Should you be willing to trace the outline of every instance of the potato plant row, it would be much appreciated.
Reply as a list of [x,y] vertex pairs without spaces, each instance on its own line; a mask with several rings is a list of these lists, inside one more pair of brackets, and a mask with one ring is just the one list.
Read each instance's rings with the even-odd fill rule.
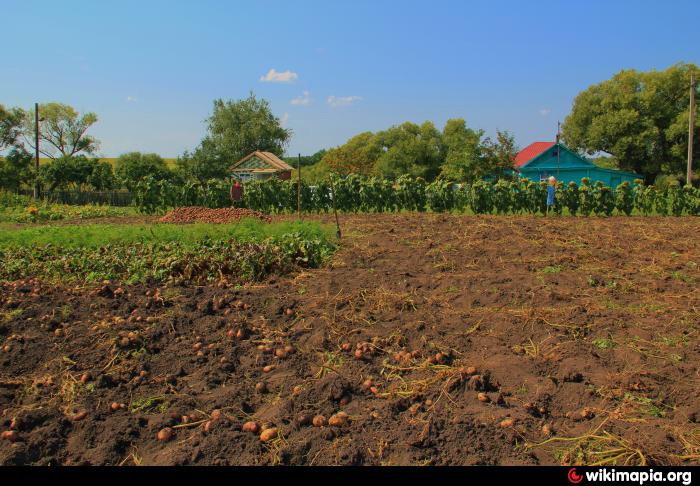
[[[336,207],[341,212],[364,213],[368,212],[429,211],[437,212],[470,211],[476,214],[543,214],[547,213],[546,198],[546,182],[535,182],[528,179],[488,181],[479,180],[471,184],[455,184],[449,181],[437,180],[429,183],[422,179],[405,176],[393,180],[355,175],[333,178]],[[700,215],[700,189],[689,186],[674,185],[664,189],[644,185],[641,181],[625,182],[614,188],[584,178],[580,183],[558,183],[554,206],[550,210],[557,214],[610,216],[614,214],[625,215]],[[165,181],[154,181],[147,178],[137,187],[136,200],[141,211],[151,213],[173,207],[191,205],[214,207],[230,206],[229,194],[230,184],[224,181],[211,181],[207,184],[193,183],[186,187],[176,187]],[[273,178],[263,181],[245,182],[243,199],[239,204],[248,208],[269,213],[290,213],[298,210],[297,181],[286,181]],[[331,181],[311,186],[302,181],[300,199],[302,211],[321,213],[333,210]]]
[[48,281],[86,282],[116,280],[128,283],[145,282],[164,282],[170,280],[182,280],[199,283],[224,279],[235,282],[243,282],[260,279],[271,274],[282,274],[296,267],[318,267],[334,250],[334,244],[324,238],[310,238],[300,233],[290,233],[268,238],[259,242],[236,242],[225,238],[200,240],[193,242],[134,242],[126,244],[113,244],[92,248],[81,247],[71,248],[57,245],[9,246],[0,249],[0,280],[17,280],[39,274]]

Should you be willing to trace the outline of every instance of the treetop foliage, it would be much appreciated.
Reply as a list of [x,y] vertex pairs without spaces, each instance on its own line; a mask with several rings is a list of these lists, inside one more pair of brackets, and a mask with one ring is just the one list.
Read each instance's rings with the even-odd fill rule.
[[[700,79],[700,70],[696,65],[679,63],[663,71],[642,72],[634,70],[622,70],[610,79],[591,86],[576,97],[572,110],[563,125],[562,138],[570,148],[590,154],[605,152],[613,156],[621,169],[645,174],[647,182],[653,182],[659,173],[676,174],[684,171],[687,156],[689,112],[689,84],[691,72]],[[695,132],[700,131],[700,119],[695,118]],[[700,156],[700,144],[695,144],[695,157]]]

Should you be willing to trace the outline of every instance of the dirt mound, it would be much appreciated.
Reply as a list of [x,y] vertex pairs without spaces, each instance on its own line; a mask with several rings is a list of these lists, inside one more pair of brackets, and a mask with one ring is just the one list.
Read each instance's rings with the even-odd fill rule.
[[192,206],[194,207],[179,207],[169,212],[159,220],[159,222],[184,224],[191,223],[214,223],[219,224],[236,222],[244,218],[253,218],[258,219],[264,222],[270,222],[270,217],[260,212],[244,208],[225,208],[213,209],[202,207]]

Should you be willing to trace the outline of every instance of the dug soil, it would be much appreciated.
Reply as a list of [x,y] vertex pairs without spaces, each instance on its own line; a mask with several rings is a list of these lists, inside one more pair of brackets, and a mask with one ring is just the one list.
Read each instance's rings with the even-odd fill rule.
[[410,214],[344,216],[342,245],[328,266],[242,287],[214,284],[203,287],[185,285],[60,287],[34,280],[0,285],[0,464],[162,464],[258,465],[389,464],[680,464],[700,461],[700,270],[700,220],[689,218],[571,218],[487,217]]

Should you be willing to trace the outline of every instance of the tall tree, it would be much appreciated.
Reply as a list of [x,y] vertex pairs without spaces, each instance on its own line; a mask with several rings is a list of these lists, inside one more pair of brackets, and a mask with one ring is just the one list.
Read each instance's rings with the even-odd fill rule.
[[106,162],[101,162],[96,158],[91,158],[83,155],[57,157],[39,168],[39,176],[49,191],[72,189],[82,190],[89,186],[98,190],[111,189],[114,183],[111,165]]
[[172,173],[166,165],[164,160],[157,154],[151,153],[130,152],[122,155],[117,159],[115,173],[120,182],[129,189],[133,190],[136,184],[143,178],[148,175],[152,176],[157,180],[166,180],[172,178]]
[[444,127],[442,136],[444,155],[444,163],[441,169],[440,177],[449,180],[457,182],[471,182],[480,177],[482,162],[481,140],[484,134],[483,130],[473,130],[468,128],[464,119],[449,119]]
[[258,99],[252,92],[248,98],[235,101],[224,101],[220,99],[214,101],[212,115],[207,119],[208,133],[203,143],[211,146],[211,152],[216,152],[230,164],[256,150],[267,151],[281,156],[290,139],[292,132],[282,126],[280,119],[273,114],[268,101],[264,99]]
[[33,177],[32,166],[32,156],[21,148],[14,147],[5,157],[0,158],[0,188],[16,191],[20,188],[21,184],[31,181]]
[[[81,114],[72,107],[65,104],[53,102],[39,105],[40,121],[39,125],[40,133],[40,154],[53,159],[78,155],[93,154],[98,148],[100,142],[86,132],[98,121],[97,114],[90,112]],[[23,124],[23,140],[35,151],[35,110],[31,109],[25,113]]]
[[368,175],[372,172],[374,164],[381,154],[381,148],[375,136],[372,132],[364,132],[350,138],[346,143],[338,147],[333,148],[327,151],[322,158],[322,162],[329,170],[342,175],[353,173]]
[[[573,107],[563,126],[563,139],[569,147],[591,154],[605,152],[615,157],[621,169],[629,170],[644,174],[647,182],[652,182],[661,173],[676,174],[684,171],[688,142],[687,134],[689,113],[689,84],[691,72],[699,78],[700,70],[696,65],[679,63],[663,71],[642,72],[634,70],[622,70],[610,79],[594,85],[579,94],[574,101]],[[694,151],[695,157],[700,156],[700,144],[696,144]],[[695,132],[700,131],[700,117],[696,117]]]
[[515,164],[515,158],[518,152],[518,148],[515,142],[514,136],[510,132],[506,131],[497,130],[495,141],[488,137],[482,142],[482,151],[485,162],[485,171],[484,176],[494,178],[504,178],[514,175],[513,169]]
[[226,178],[229,172],[229,168],[232,164],[231,160],[218,151],[211,139],[205,138],[197,148],[191,153],[186,151],[182,156],[178,157],[176,164],[178,174],[185,179],[195,179],[204,184],[208,179],[219,179]]
[[392,127],[376,135],[382,153],[375,164],[374,172],[386,177],[398,177],[405,174],[430,180],[434,179],[440,171],[443,150],[442,146],[441,133],[437,130],[432,122],[427,121],[420,125],[410,122],[406,122],[400,125]]
[[0,151],[4,150],[18,143],[22,130],[22,122],[25,116],[23,111],[18,108],[7,109],[0,103]]

